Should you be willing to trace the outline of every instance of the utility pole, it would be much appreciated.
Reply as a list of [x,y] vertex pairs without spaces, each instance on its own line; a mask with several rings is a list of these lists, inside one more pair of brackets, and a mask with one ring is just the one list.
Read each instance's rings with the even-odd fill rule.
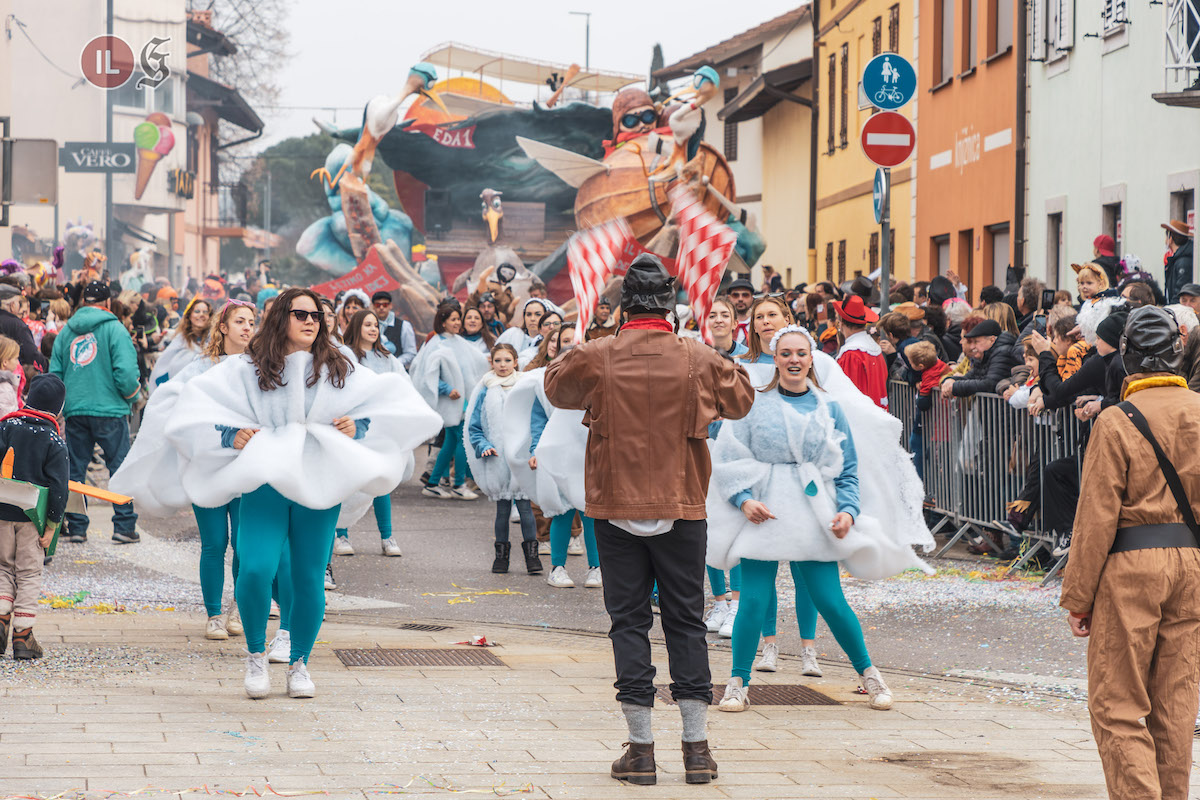
[[[585,72],[590,70],[590,20],[591,12],[587,12],[569,11],[569,15],[585,16]],[[588,98],[588,93],[585,91],[585,102]]]
[[[116,236],[114,229],[113,196],[113,174],[111,170],[105,170],[105,241],[106,271],[113,275],[117,274],[116,257],[117,253]],[[106,141],[110,146],[113,142],[113,91],[107,90],[105,94],[106,110],[105,114],[106,128]],[[106,9],[106,34],[111,37],[114,32],[114,0],[107,0]]]

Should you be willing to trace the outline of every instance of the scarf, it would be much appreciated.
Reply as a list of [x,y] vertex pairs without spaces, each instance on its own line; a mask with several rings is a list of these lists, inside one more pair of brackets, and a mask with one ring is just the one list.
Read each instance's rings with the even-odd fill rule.
[[1135,379],[1127,378],[1122,395],[1123,400],[1128,398],[1131,394],[1144,389],[1168,386],[1178,386],[1188,389],[1187,381],[1180,376],[1164,374]]
[[483,376],[482,381],[485,387],[489,389],[500,387],[504,389],[508,389],[514,386],[521,374],[515,371],[506,377],[502,378],[496,375],[494,371],[490,371]]
[[620,331],[631,330],[653,330],[674,333],[673,325],[663,318],[651,317],[646,317],[627,321],[621,326]]
[[51,422],[54,426],[55,432],[61,435],[61,431],[59,427],[57,417],[49,413],[26,407],[22,409],[8,414],[0,418],[0,422],[10,419],[17,418],[31,418]]

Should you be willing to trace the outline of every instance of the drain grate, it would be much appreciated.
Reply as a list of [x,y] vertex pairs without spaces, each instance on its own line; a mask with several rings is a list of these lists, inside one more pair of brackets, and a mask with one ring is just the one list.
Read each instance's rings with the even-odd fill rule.
[[420,667],[443,666],[481,666],[502,667],[507,666],[487,650],[473,649],[394,649],[377,648],[373,649],[339,649],[334,651],[345,667]]
[[426,632],[437,632],[450,630],[452,626],[430,624],[410,623],[406,623],[398,627],[403,630]]
[[[764,685],[752,684],[749,690],[750,706],[837,705],[842,703],[804,685]],[[665,685],[656,685],[656,696],[662,701],[673,704],[669,688]],[[724,685],[713,685],[713,705],[719,704],[723,696]]]

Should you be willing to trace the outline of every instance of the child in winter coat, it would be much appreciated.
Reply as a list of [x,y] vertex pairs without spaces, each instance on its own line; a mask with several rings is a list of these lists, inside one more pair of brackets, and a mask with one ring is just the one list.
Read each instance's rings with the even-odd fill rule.
[[509,517],[514,502],[520,517],[523,551],[528,574],[540,574],[544,570],[539,558],[535,524],[530,500],[520,489],[503,456],[502,422],[509,389],[515,385],[520,376],[516,371],[518,354],[511,344],[497,344],[491,351],[492,370],[484,375],[473,394],[468,411],[467,446],[473,475],[481,490],[496,503],[495,532],[495,558],[491,572],[499,574],[508,572],[511,546],[509,540]]
[[24,372],[19,362],[19,344],[14,340],[5,336],[0,336],[0,416],[16,412],[21,406],[21,391],[24,380]]
[[0,503],[0,657],[6,650],[11,630],[14,660],[42,658],[43,651],[33,635],[45,553],[62,518],[66,507],[70,466],[67,447],[60,435],[57,419],[65,399],[65,386],[55,375],[38,375],[30,383],[26,407],[0,419],[0,454],[14,450],[13,477],[48,489],[47,522],[42,536],[21,507]]
[[922,340],[908,345],[903,352],[904,357],[919,380],[915,419],[910,440],[910,447],[918,474],[923,476],[923,446],[922,429],[925,413],[932,408],[934,394],[937,390],[943,377],[951,368],[944,362],[939,359],[934,345],[928,341]]

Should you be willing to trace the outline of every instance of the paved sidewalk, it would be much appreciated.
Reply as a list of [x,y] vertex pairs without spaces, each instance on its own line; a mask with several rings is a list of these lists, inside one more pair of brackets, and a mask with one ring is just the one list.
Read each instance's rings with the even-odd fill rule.
[[[613,698],[611,650],[605,637],[513,626],[452,622],[452,629],[435,633],[406,631],[364,614],[330,614],[310,664],[319,696],[311,701],[286,698],[284,665],[271,665],[272,697],[252,702],[242,694],[241,639],[212,643],[203,638],[203,614],[174,612],[107,614],[47,609],[36,628],[50,655],[40,665],[0,661],[0,798],[86,790],[88,799],[139,791],[137,797],[166,797],[186,790],[235,791],[327,792],[330,797],[371,798],[402,791],[405,796],[446,797],[454,789],[531,798],[972,798],[1095,798],[1104,796],[1103,780],[1082,703],[942,679],[889,674],[897,702],[893,712],[870,711],[850,669],[829,665],[825,678],[802,681],[845,704],[840,706],[756,707],[743,714],[711,713],[710,734],[722,777],[709,787],[684,785],[678,743],[680,721],[674,705],[657,705],[658,787],[628,787],[608,778],[609,763],[619,755],[626,729]],[[504,667],[343,667],[333,648],[444,647],[481,633],[502,646],[491,649]],[[783,657],[780,672],[756,683],[801,683],[797,661]],[[728,673],[728,652],[713,650],[714,676],[720,683]],[[654,648],[661,682],[667,682],[663,649]]]

